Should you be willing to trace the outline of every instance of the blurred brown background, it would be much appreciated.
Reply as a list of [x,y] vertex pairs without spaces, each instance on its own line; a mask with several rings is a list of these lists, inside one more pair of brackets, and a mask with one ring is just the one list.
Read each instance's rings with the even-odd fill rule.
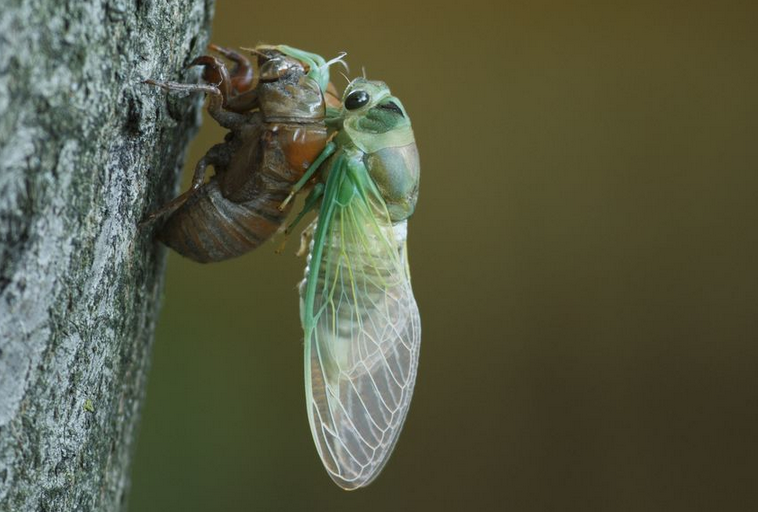
[[[466,2],[279,2],[218,0],[212,40],[226,46],[282,42],[330,57],[345,49],[352,73],[386,81],[410,112],[422,156],[422,186],[418,210],[410,225],[411,268],[423,322],[422,358],[414,401],[401,439],[383,475],[367,489],[347,494],[333,485],[321,466],[308,429],[303,396],[302,341],[296,289],[304,267],[294,238],[283,255],[274,254],[278,241],[229,263],[202,266],[172,255],[133,476],[131,511],[154,511],[620,511],[758,510],[758,319],[758,235],[758,8],[754,2]],[[188,159],[192,165],[224,132],[207,122]]]

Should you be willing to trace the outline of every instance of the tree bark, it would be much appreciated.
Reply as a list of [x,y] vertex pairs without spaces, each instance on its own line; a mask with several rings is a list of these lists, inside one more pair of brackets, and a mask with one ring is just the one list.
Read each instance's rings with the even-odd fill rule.
[[165,251],[152,238],[152,233],[136,225],[143,216],[174,193],[187,142],[197,127],[200,97],[173,98],[140,82],[147,78],[193,81],[197,73],[186,69],[193,58],[206,50],[213,0],[156,1],[146,0],[0,0],[0,511],[108,511],[124,509],[129,484],[128,471],[144,389],[161,290]]

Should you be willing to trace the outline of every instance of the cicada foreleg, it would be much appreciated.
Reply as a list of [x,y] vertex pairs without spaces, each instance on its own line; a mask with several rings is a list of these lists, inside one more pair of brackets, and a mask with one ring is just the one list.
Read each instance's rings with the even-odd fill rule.
[[[292,231],[299,223],[306,214],[314,209],[323,195],[325,187],[323,183],[320,182],[315,184],[312,190],[306,198],[303,208],[284,231],[284,238],[276,253],[279,254],[283,252],[289,236]],[[303,251],[303,246],[304,240],[302,235],[301,238],[301,246],[297,253],[298,256],[302,255]]]
[[291,224],[285,229],[285,235],[287,235],[291,232],[307,213],[314,209],[324,192],[324,184],[319,182],[320,183],[315,184],[312,190],[306,198],[302,211],[298,214]]
[[232,80],[226,66],[221,60],[214,56],[208,55],[203,55],[193,60],[190,66],[203,66],[202,79],[208,84],[215,85],[219,90],[221,95],[225,107],[232,92]]
[[247,57],[232,49],[212,44],[208,47],[234,63],[234,67],[231,71],[230,76],[231,87],[234,94],[240,95],[250,91],[257,87],[259,78],[257,69],[258,67],[257,59],[251,62]]
[[222,127],[233,130],[242,126],[246,123],[247,119],[244,115],[224,109],[223,104],[223,95],[221,91],[217,86],[209,84],[186,84],[177,82],[148,79],[142,82],[148,85],[159,87],[171,93],[176,92],[188,93],[199,92],[205,93],[209,97],[208,112],[212,118],[218,122]]
[[300,180],[291,188],[290,192],[283,202],[279,205],[278,209],[282,212],[294,197],[314,175],[324,161],[336,151],[336,144],[330,140],[319,155],[308,168]]
[[255,107],[258,100],[257,87],[259,81],[257,60],[251,62],[248,58],[232,49],[214,45],[210,45],[210,49],[217,52],[234,63],[234,67],[230,72],[222,61],[215,57],[206,55],[198,58],[191,65],[204,65],[203,78],[206,82],[218,84],[223,96],[223,108],[240,113],[249,111]]

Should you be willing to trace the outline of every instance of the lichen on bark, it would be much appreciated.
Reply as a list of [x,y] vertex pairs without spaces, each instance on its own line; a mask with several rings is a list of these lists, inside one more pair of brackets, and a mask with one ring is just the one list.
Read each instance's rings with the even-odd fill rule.
[[162,2],[146,0],[3,0],[0,10],[0,512],[123,510],[128,488],[128,472],[160,298],[165,252],[137,223],[144,214],[173,193],[188,141],[197,126],[200,97],[171,98],[140,83],[147,78],[189,81],[197,78],[187,65],[206,48],[213,0]]

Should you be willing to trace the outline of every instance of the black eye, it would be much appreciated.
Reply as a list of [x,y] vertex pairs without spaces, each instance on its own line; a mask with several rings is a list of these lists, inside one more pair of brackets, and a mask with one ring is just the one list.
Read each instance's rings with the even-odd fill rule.
[[367,92],[362,90],[358,90],[350,93],[346,98],[344,103],[346,110],[354,110],[361,107],[365,105],[369,102],[370,98]]

